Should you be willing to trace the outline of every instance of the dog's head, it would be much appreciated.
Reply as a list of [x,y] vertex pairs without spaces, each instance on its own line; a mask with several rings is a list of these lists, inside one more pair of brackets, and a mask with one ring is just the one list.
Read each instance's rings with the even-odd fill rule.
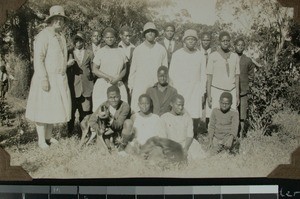
[[108,107],[103,105],[102,107],[101,105],[100,111],[98,113],[98,117],[101,119],[108,119],[110,117],[110,113]]

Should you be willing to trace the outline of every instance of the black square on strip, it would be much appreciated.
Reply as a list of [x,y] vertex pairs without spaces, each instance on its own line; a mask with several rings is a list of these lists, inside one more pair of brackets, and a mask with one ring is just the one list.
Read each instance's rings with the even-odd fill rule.
[[0,199],[22,199],[22,193],[0,193]]
[[249,199],[249,195],[251,194],[224,194],[223,196],[222,194],[222,199]]
[[221,195],[219,194],[209,194],[211,195],[207,194],[202,194],[200,195],[194,195],[194,199],[221,199]]
[[191,195],[165,195],[165,199],[193,199],[193,196]]
[[137,199],[164,199],[164,195],[137,195]]
[[135,199],[135,195],[107,195],[107,199]]
[[277,194],[250,194],[250,199],[277,199],[278,198]]
[[78,198],[77,195],[71,194],[51,194],[50,197],[50,199],[77,199]]
[[89,194],[91,195],[87,194],[80,194],[79,199],[106,199],[106,195],[95,195]]
[[25,199],[48,199],[48,194],[39,194],[33,193],[35,194],[31,193],[26,193],[25,195]]

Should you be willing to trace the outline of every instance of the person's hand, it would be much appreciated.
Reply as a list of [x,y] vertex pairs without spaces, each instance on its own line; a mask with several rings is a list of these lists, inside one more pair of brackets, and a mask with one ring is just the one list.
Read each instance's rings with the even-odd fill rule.
[[75,63],[75,59],[69,59],[67,63],[67,65],[68,67],[73,65]]
[[106,135],[110,135],[114,133],[114,131],[110,128],[103,134]]
[[208,107],[211,108],[212,108],[212,97],[210,96],[209,95],[207,99],[208,103]]
[[113,85],[119,86],[116,84],[120,81],[116,78],[112,78],[111,82],[109,82]]
[[90,81],[94,80],[94,76],[91,72],[87,77],[89,81]]
[[109,83],[111,83],[113,81],[113,77],[109,76],[104,79]]
[[42,83],[42,89],[47,92],[50,90],[50,84],[48,80],[46,79],[47,80],[43,80]]

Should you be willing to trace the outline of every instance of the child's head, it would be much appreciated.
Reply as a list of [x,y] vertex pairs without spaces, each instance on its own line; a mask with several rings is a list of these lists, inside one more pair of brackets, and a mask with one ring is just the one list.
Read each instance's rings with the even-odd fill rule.
[[107,46],[113,46],[115,44],[116,40],[116,33],[118,32],[114,31],[116,30],[110,27],[107,27],[103,32],[102,34],[104,41],[105,42]]
[[226,31],[222,31],[219,35],[219,39],[221,48],[225,51],[229,50],[231,44],[230,43],[231,39],[230,34]]
[[243,38],[238,38],[235,42],[235,49],[236,53],[241,54],[242,54],[245,49],[245,42]]
[[165,26],[164,33],[165,37],[169,40],[172,40],[174,36],[175,32],[175,28],[174,24],[169,23]]
[[211,34],[208,32],[203,32],[201,36],[201,42],[202,48],[204,48],[206,50],[210,48],[211,42]]
[[110,86],[107,90],[107,98],[110,105],[111,106],[116,109],[119,104],[121,100],[121,98],[120,91],[118,87],[114,85]]
[[74,37],[74,42],[75,48],[80,50],[81,49],[84,47],[85,36],[84,35],[82,32],[77,32],[77,33]]
[[128,26],[124,26],[120,29],[119,34],[119,35],[121,39],[124,43],[125,44],[128,46],[130,45],[130,40],[132,36],[132,28],[131,28]]
[[190,50],[194,50],[197,44],[198,38],[197,31],[192,29],[189,29],[184,32],[183,41],[184,45],[185,43],[186,48],[188,48]]
[[220,97],[220,102],[219,100],[220,106],[220,110],[225,113],[230,110],[232,103],[232,94],[228,92],[223,92]]
[[145,94],[144,94],[140,95],[140,96],[138,100],[138,105],[141,112],[145,114],[149,114],[151,111],[151,107],[152,101],[149,95]]
[[161,66],[158,68],[157,75],[158,79],[158,83],[162,86],[164,86],[168,85],[168,68],[165,66]]
[[92,43],[95,43],[93,44],[98,45],[100,43],[101,39],[101,32],[98,30],[94,30],[92,33],[92,38],[91,36]]
[[182,95],[176,94],[178,95],[175,95],[172,99],[170,103],[171,109],[171,113],[173,113],[175,115],[181,115],[183,114],[184,106],[184,97]]

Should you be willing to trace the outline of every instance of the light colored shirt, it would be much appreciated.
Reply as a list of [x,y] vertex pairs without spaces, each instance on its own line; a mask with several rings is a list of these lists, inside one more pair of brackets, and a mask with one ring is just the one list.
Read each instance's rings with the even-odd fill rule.
[[226,60],[219,54],[220,53],[216,51],[210,54],[207,66],[207,71],[206,69],[207,74],[208,74],[213,76],[212,81],[212,86],[213,86],[217,88],[227,90],[229,91],[235,88],[235,75],[240,75],[239,59],[238,55],[235,53],[231,53],[231,54],[228,60],[229,68],[229,76],[227,75],[226,64]]
[[80,49],[79,51],[79,49],[75,49],[74,52],[74,54],[77,59],[80,63],[78,64],[81,64],[83,59],[84,53],[84,49]]
[[198,50],[192,53],[187,52],[183,47],[174,53],[171,61],[169,73],[170,79],[170,84],[177,90],[178,94],[180,94],[184,97],[185,101],[185,108],[192,118],[200,118],[202,114],[202,97],[206,90],[206,68],[205,59],[202,54]]
[[118,47],[122,50],[126,57],[127,61],[130,60],[132,55],[131,56],[131,51],[133,50],[130,50],[135,48],[135,47],[131,42],[129,46],[126,45],[126,43],[125,45],[123,41],[120,41],[118,45]]
[[188,138],[193,138],[193,123],[192,119],[188,113],[186,112],[182,115],[173,115],[173,114],[169,112],[164,114],[161,117],[164,127],[164,129],[165,135],[163,136],[179,143],[184,147],[185,147],[187,137]]
[[135,138],[138,142],[138,143],[142,145],[145,144],[148,139],[155,136],[159,136],[163,135],[163,130],[162,122],[159,116],[155,114],[151,113],[150,114],[146,116],[142,116],[138,113],[136,113],[135,116],[135,118],[133,126],[135,134]]
[[165,38],[164,39],[164,43],[167,50],[169,50],[169,45],[171,45],[171,52],[173,52],[175,44],[175,41],[173,40],[169,40]]
[[101,46],[100,48],[100,43],[97,47],[93,42],[92,45],[92,50],[95,55],[97,51],[100,50]]

